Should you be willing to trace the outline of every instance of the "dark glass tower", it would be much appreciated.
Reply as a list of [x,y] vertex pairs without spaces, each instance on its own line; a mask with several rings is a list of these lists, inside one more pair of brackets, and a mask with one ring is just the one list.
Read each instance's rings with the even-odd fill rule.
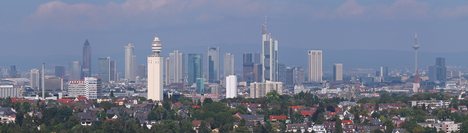
[[90,44],[88,40],[86,40],[83,47],[83,59],[81,71],[81,79],[84,79],[84,77],[90,77],[91,75],[91,48]]
[[188,83],[191,84],[195,83],[199,78],[203,78],[202,71],[202,55],[200,54],[188,54],[188,67],[187,65],[188,73]]

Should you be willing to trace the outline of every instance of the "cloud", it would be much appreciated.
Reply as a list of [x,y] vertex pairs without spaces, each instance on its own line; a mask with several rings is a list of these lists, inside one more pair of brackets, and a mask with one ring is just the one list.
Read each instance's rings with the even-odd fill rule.
[[406,17],[404,18],[411,17],[425,17],[429,16],[430,12],[430,7],[428,3],[421,2],[416,0],[394,0],[396,1],[392,4],[386,7],[381,8],[380,12],[381,12],[384,17],[391,18],[397,18]]
[[363,15],[365,11],[365,7],[362,6],[355,1],[357,0],[345,0],[345,2],[337,8],[336,13],[339,16],[347,17],[350,16],[356,16]]
[[258,1],[242,0],[159,0],[126,0],[120,3],[110,2],[103,5],[97,5],[89,3],[76,3],[72,4],[59,1],[52,1],[39,5],[37,9],[27,20],[32,23],[42,25],[55,25],[65,27],[69,27],[71,26],[80,29],[86,26],[94,26],[105,27],[109,25],[117,25],[120,23],[132,22],[137,23],[146,21],[146,23],[151,22],[154,24],[165,24],[182,23],[192,21],[196,21],[205,22],[213,20],[219,20],[228,17],[245,17],[254,16],[266,9]]
[[461,5],[451,8],[447,8],[441,9],[439,13],[437,14],[441,17],[448,18],[458,18],[462,17],[460,18],[467,17],[468,15],[468,5]]

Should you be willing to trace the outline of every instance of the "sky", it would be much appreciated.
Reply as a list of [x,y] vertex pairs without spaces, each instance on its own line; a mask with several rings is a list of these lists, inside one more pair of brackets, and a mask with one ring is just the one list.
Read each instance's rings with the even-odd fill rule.
[[[49,64],[64,65],[73,60],[81,60],[82,46],[86,38],[90,41],[93,51],[93,59],[109,56],[116,59],[120,66],[123,66],[124,45],[130,42],[134,43],[137,57],[140,64],[145,63],[145,57],[149,54],[152,37],[158,35],[163,42],[164,55],[177,49],[187,53],[206,53],[208,46],[219,46],[223,52],[234,52],[238,66],[243,52],[261,52],[261,25],[267,17],[270,32],[280,43],[280,62],[293,65],[304,65],[306,60],[306,51],[310,49],[323,49],[326,64],[341,62],[352,67],[387,65],[380,59],[386,59],[388,65],[411,67],[411,49],[415,32],[419,35],[423,63],[432,64],[435,56],[446,56],[448,64],[467,65],[459,56],[468,56],[468,1],[460,0],[443,1],[439,0],[277,0],[113,0],[36,0],[32,1],[2,0],[0,4],[0,67],[15,64],[21,66],[39,66],[42,61]],[[394,64],[400,60],[402,64]]]

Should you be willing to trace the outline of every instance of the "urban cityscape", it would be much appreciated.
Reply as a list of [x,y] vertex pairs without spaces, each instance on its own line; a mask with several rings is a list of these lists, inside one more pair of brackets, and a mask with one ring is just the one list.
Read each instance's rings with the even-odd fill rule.
[[[304,25],[295,26],[293,20],[283,20],[288,16],[270,8],[275,5],[287,9],[297,8],[306,10],[309,3],[304,1],[273,2],[241,0],[237,2],[198,1],[193,3],[176,0],[166,3],[161,0],[124,0],[123,3],[106,1],[102,3],[61,1],[42,2],[29,21],[35,21],[36,17],[59,19],[64,21],[41,20],[53,25],[69,23],[77,28],[64,30],[51,28],[49,32],[57,32],[57,38],[64,39],[68,44],[66,50],[46,44],[37,44],[51,51],[42,49],[32,53],[13,51],[8,49],[22,49],[28,45],[11,46],[2,44],[5,49],[0,51],[0,132],[163,132],[180,133],[191,132],[198,133],[253,132],[266,133],[270,132],[333,133],[468,133],[468,80],[468,66],[463,65],[464,60],[455,60],[453,49],[467,53],[465,44],[468,40],[460,40],[460,45],[443,44],[435,46],[434,44],[452,36],[436,34],[438,28],[427,30],[416,28],[408,30],[407,26],[416,21],[438,20],[437,24],[427,23],[428,27],[447,23],[466,29],[466,24],[456,25],[457,22],[465,22],[468,13],[458,14],[436,8],[437,3],[417,0],[396,0],[382,15],[376,7],[388,8],[368,1],[352,0],[340,1],[336,14],[329,17],[318,15],[310,23],[337,21],[349,23],[360,23],[357,29],[342,33],[325,32],[319,36],[311,35],[301,40],[292,40],[293,32],[281,33],[288,29],[300,29]],[[194,39],[203,35],[183,36],[194,33],[181,33],[180,27],[206,34],[203,27],[199,30],[175,19],[164,26],[157,28],[149,26],[143,38],[123,32],[121,36],[83,36],[66,39],[76,31],[85,34],[94,31],[80,26],[113,27],[97,24],[116,21],[108,24],[118,28],[121,22],[138,30],[143,22],[127,22],[123,20],[102,20],[87,16],[116,15],[108,13],[117,11],[126,17],[138,19],[139,14],[157,14],[141,21],[150,20],[162,16],[172,19],[171,15],[209,7],[210,3],[226,10],[208,8],[207,11],[220,11],[223,17],[207,16],[195,23],[216,23],[230,25],[231,21],[242,23],[238,27],[240,34],[222,28],[199,41]],[[359,47],[358,43],[379,43],[379,38],[372,41],[351,41],[341,36],[356,36],[350,34],[377,34],[373,32],[385,34],[387,39],[381,43],[392,45],[365,49],[375,44]],[[332,44],[316,45],[312,41],[328,35],[327,40],[333,41],[341,39],[350,45],[356,43],[357,51],[371,51],[375,52],[357,52],[345,46]],[[387,20],[397,24],[390,27],[398,30],[379,29],[372,26],[364,28],[368,23],[383,24]],[[216,40],[227,36],[230,40],[250,42],[244,45]],[[13,24],[7,22],[0,25],[0,35]],[[70,22],[78,18],[90,19],[89,23],[81,24]],[[104,45],[105,39],[122,41],[118,44]],[[122,31],[96,28],[95,33],[108,30],[105,34]],[[318,1],[312,3],[325,6],[333,2]],[[293,42],[306,43],[291,48]],[[38,59],[22,59],[30,54]],[[441,50],[436,55],[427,49]],[[413,11],[413,7],[431,10]],[[354,52],[337,54],[336,50]],[[248,31],[242,26],[257,27]],[[174,13],[165,13],[163,9],[171,9]],[[448,16],[436,16],[442,13],[452,13]],[[406,52],[384,52],[396,49]],[[451,8],[452,3],[438,8]],[[184,8],[178,9],[178,4],[185,4]],[[405,12],[391,12],[391,10],[405,10]],[[168,19],[154,23],[166,23]],[[194,45],[206,42],[221,42]],[[232,9],[237,7],[246,12]],[[277,13],[256,13],[272,11]],[[102,19],[116,19],[108,16]],[[242,22],[236,19],[250,19]],[[14,34],[30,32],[26,30]],[[36,34],[49,34],[44,31]],[[10,40],[9,35],[2,39]],[[393,57],[385,59],[382,55]],[[247,15],[249,11],[256,15]],[[60,54],[53,51],[65,51]],[[457,6],[459,10],[466,10]]]

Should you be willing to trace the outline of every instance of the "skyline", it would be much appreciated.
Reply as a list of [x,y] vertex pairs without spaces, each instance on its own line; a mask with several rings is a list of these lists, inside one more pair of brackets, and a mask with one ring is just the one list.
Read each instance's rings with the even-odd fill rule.
[[[285,59],[293,57],[305,57],[308,49],[322,49],[324,53],[324,69],[330,70],[333,63],[342,62],[351,68],[372,66],[351,64],[342,60],[350,60],[339,55],[343,51],[388,51],[396,55],[401,52],[406,53],[411,53],[412,35],[417,32],[420,36],[421,46],[421,67],[430,65],[433,58],[441,56],[447,58],[448,64],[461,65],[468,65],[462,62],[458,62],[451,56],[468,55],[463,48],[466,41],[462,35],[467,34],[468,30],[463,26],[468,14],[465,10],[468,3],[459,1],[449,2],[410,0],[382,1],[377,2],[366,0],[318,1],[253,1],[243,0],[234,2],[230,1],[204,1],[200,0],[191,2],[175,0],[171,1],[146,1],[124,0],[115,2],[107,1],[92,2],[88,1],[66,1],[37,1],[29,3],[4,1],[0,6],[5,6],[1,10],[17,11],[13,7],[23,4],[25,9],[15,14],[2,13],[0,33],[4,38],[3,44],[8,46],[0,49],[0,60],[5,61],[0,66],[8,66],[14,64],[21,66],[23,70],[39,66],[43,61],[48,64],[65,65],[74,60],[80,60],[81,53],[77,49],[81,47],[83,41],[88,39],[93,47],[93,61],[94,69],[98,58],[109,56],[117,60],[119,70],[123,69],[123,52],[122,47],[129,42],[134,42],[138,64],[144,64],[144,57],[150,53],[145,49],[150,42],[147,38],[151,38],[155,33],[165,39],[166,49],[162,55],[166,55],[173,50],[180,50],[185,53],[203,53],[209,47],[220,47],[222,52],[229,52],[235,55],[240,55],[245,52],[256,52],[261,51],[260,43],[261,25],[265,16],[268,16],[269,30],[276,39],[280,40],[279,62],[285,64],[296,66],[306,66],[305,59],[301,61],[290,61]],[[181,10],[172,14],[161,10],[165,9]],[[219,5],[226,8],[204,8],[210,5]],[[397,66],[404,66],[410,68],[409,63],[403,63]],[[211,17],[200,19],[204,16],[222,16],[221,18]],[[375,63],[375,66],[389,66],[382,63]],[[300,11],[290,10],[294,7],[301,7]],[[19,52],[17,50],[24,47],[29,47]],[[23,62],[31,62],[31,64],[20,64]],[[121,11],[114,14],[109,11]],[[253,7],[242,7],[247,4]],[[236,62],[242,61],[236,57]],[[235,64],[238,69],[240,64]],[[134,9],[128,7],[140,7]],[[299,50],[305,52],[293,52]],[[248,8],[252,10],[242,10]]]

